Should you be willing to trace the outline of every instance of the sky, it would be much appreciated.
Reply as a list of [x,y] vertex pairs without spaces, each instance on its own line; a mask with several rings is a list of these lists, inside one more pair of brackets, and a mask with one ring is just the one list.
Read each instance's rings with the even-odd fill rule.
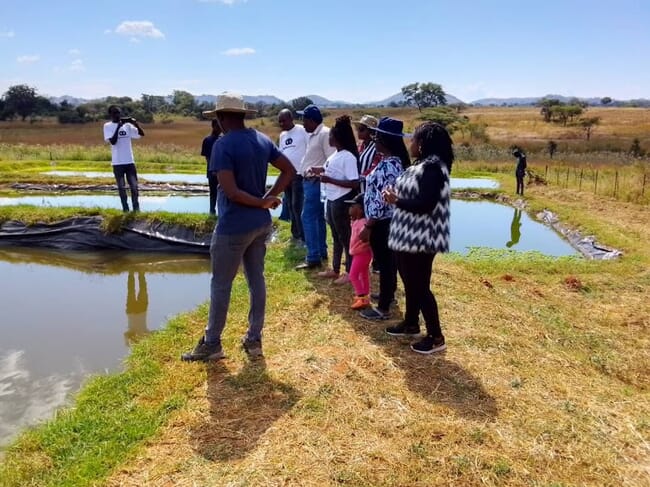
[[90,0],[0,0],[0,94],[14,84],[29,84],[42,95],[93,98],[111,95],[138,98],[143,94],[166,95],[177,89],[200,95],[233,91],[248,95],[274,95],[286,100],[310,94],[357,103],[381,100],[399,92],[402,86],[416,81],[441,83],[446,92],[468,102],[487,97],[517,97],[556,94],[581,97],[650,98],[650,0],[620,0],[616,2],[597,0],[374,0],[295,1],[291,0],[143,0],[118,1]]

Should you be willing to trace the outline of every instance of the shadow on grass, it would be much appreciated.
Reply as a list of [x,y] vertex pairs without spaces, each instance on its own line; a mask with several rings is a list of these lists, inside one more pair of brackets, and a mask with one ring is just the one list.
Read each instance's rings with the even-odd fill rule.
[[204,423],[191,432],[198,452],[205,458],[211,461],[228,461],[244,457],[256,445],[260,438],[273,424],[296,404],[300,396],[296,389],[287,384],[272,379],[267,373],[264,358],[248,361],[239,373],[232,375],[221,362],[208,366],[207,379],[207,398],[209,402],[209,415]]
[[[390,337],[384,331],[385,327],[396,323],[404,316],[398,306],[391,307],[392,320],[374,322],[363,319],[354,311],[343,307],[339,304],[351,302],[352,292],[350,286],[333,286],[328,280],[316,277],[316,271],[302,271],[318,293],[330,297],[329,313],[340,315],[358,331],[366,335],[392,357],[394,363],[404,371],[408,388],[428,400],[445,406],[452,409],[459,415],[466,418],[481,421],[492,421],[498,416],[498,410],[495,400],[485,389],[478,379],[456,362],[448,359],[452,352],[426,356],[410,351],[410,340]],[[295,264],[300,262],[304,251],[289,245],[285,251],[286,268],[292,268]],[[373,276],[373,289],[378,290],[377,278]],[[398,298],[401,284],[398,276]]]

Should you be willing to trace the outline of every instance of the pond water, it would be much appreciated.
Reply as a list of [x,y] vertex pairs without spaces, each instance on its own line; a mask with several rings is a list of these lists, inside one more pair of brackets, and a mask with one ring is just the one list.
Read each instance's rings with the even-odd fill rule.
[[[150,182],[171,183],[203,184],[207,185],[206,175],[202,174],[170,173],[138,173],[139,178]],[[480,189],[497,189],[500,184],[496,181],[491,179],[473,178],[451,178],[451,189],[467,188]],[[41,173],[47,175],[61,177],[70,177],[74,176],[78,177],[99,178],[113,178],[113,172],[83,171],[58,171],[54,170]],[[276,176],[267,176],[267,184],[274,184]]]
[[25,249],[0,249],[0,274],[6,284],[0,296],[2,315],[0,322],[0,446],[4,445],[21,429],[51,416],[54,410],[65,403],[70,393],[78,390],[84,379],[90,374],[117,370],[128,352],[130,344],[165,324],[169,317],[194,308],[209,298],[209,258],[154,254],[82,253],[65,253]]
[[[111,209],[121,209],[121,204],[116,191],[115,195],[101,194],[88,195],[84,194],[50,195],[36,195],[13,197],[0,197],[0,206],[15,205],[23,204],[44,207],[77,207]],[[173,194],[162,196],[151,196],[141,193],[139,197],[140,208],[142,212],[163,211],[174,213],[208,213],[209,205],[209,198],[208,194],[195,195]],[[273,216],[280,216],[281,208],[270,211]]]

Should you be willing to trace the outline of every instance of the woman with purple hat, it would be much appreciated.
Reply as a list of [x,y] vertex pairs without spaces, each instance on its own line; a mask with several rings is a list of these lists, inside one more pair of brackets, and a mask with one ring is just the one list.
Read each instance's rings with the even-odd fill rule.
[[359,315],[370,320],[384,320],[389,318],[389,308],[394,299],[397,282],[397,274],[396,265],[392,252],[388,246],[388,238],[391,219],[393,215],[394,207],[383,199],[383,191],[394,186],[398,177],[410,164],[409,154],[404,143],[403,122],[399,120],[387,117],[382,117],[375,130],[376,134],[375,141],[377,152],[381,154],[382,158],[372,171],[365,178],[366,187],[364,195],[364,208],[367,220],[364,231],[360,235],[361,239],[370,243],[374,257],[380,271],[379,280],[379,297],[377,306],[363,310]]

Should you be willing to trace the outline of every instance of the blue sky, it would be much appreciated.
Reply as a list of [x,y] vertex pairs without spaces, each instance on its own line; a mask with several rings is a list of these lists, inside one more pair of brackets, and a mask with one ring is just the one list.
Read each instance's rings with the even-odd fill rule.
[[650,97],[650,1],[622,0],[615,2],[576,0],[517,1],[513,0],[396,0],[316,2],[285,0],[133,0],[129,2],[97,0],[3,0],[0,9],[0,94],[13,84],[27,83],[45,95],[72,95],[85,98],[112,95],[138,97],[142,94],[167,94],[178,88],[197,94],[216,94],[228,90],[250,95],[272,94],[284,99],[310,94],[356,102],[380,100],[398,92],[403,85],[416,81],[440,82],[446,91],[468,102],[483,97],[537,96],[551,93],[572,96],[608,96],[621,99]]

